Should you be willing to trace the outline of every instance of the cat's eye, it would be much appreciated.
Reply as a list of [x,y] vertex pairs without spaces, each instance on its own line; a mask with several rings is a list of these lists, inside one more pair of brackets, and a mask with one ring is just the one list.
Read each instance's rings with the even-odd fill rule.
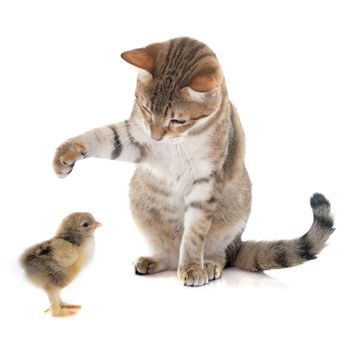
[[171,119],[170,122],[172,124],[183,124],[187,122],[184,120],[175,119]]
[[82,226],[84,227],[88,227],[91,225],[87,222],[84,222]]

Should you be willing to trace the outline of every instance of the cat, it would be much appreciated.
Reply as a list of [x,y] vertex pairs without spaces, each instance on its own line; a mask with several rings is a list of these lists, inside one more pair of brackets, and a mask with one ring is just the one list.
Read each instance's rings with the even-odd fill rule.
[[273,241],[242,241],[241,237],[249,216],[251,207],[251,183],[244,163],[245,149],[245,135],[236,109],[229,99],[222,70],[215,54],[207,45],[191,38],[183,37],[124,52],[120,57],[139,69],[134,105],[129,120],[95,129],[69,139],[57,148],[53,162],[54,170],[59,177],[64,177],[71,172],[76,161],[88,157],[94,157],[123,160],[136,163],[136,169],[130,184],[130,198],[133,217],[153,249],[153,256],[141,257],[134,262],[135,273],[141,275],[176,269],[181,283],[188,286],[200,286],[220,277],[225,266],[234,266],[251,271],[260,271],[294,266],[315,258],[325,245],[326,241],[334,230],[329,201],[321,194],[315,193],[310,200],[315,220],[308,232],[298,239]]

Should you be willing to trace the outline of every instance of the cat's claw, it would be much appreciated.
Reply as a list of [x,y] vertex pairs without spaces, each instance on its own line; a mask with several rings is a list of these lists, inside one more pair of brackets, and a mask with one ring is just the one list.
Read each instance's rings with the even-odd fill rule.
[[53,167],[55,172],[58,177],[63,178],[71,173],[75,163],[78,160],[86,158],[86,154],[87,152],[85,146],[80,143],[76,141],[69,140],[64,143],[57,148],[53,162]]
[[206,284],[210,281],[209,280],[208,274],[206,270],[200,266],[194,265],[189,265],[187,266],[179,267],[178,272],[179,278],[182,283],[186,286],[201,286]]

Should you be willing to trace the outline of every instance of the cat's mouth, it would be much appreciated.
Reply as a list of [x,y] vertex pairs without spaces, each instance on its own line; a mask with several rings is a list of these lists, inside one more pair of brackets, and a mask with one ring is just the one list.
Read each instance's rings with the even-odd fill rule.
[[157,143],[166,144],[174,144],[178,143],[181,139],[181,137],[171,137],[173,136],[167,137],[165,136],[158,140],[156,140],[151,137],[149,138],[153,139],[151,140]]

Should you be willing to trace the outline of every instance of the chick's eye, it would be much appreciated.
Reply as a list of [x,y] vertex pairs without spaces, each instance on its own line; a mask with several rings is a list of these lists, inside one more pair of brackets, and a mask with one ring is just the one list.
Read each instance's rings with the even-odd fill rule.
[[170,122],[172,124],[184,124],[186,121],[185,120],[171,119]]
[[84,222],[83,225],[83,227],[88,227],[91,225],[87,222]]

